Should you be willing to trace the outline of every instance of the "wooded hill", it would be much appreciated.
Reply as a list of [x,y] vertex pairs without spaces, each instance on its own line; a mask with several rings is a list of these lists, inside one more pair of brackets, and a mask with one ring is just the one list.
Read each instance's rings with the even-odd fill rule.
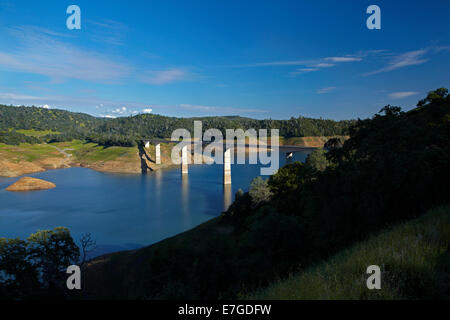
[[[33,143],[33,141],[66,141],[74,139],[84,139],[107,146],[111,145],[128,146],[135,145],[135,141],[141,138],[169,138],[174,130],[180,128],[185,128],[193,134],[194,120],[202,121],[203,130],[214,128],[219,129],[224,135],[226,129],[279,129],[282,137],[326,136],[345,135],[350,125],[356,122],[351,120],[338,121],[300,117],[287,120],[274,120],[270,119],[260,120],[236,116],[182,118],[170,117],[154,114],[142,114],[134,116],[111,119],[94,117],[89,115],[62,110],[20,106],[20,107],[0,105],[0,142],[12,144],[23,142]],[[50,130],[60,133],[42,136],[39,140],[26,138],[16,130]]]

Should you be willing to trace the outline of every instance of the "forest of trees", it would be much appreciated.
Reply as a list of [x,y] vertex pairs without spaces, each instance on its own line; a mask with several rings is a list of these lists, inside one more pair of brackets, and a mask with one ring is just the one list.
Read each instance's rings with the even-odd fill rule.
[[[175,129],[184,128],[193,133],[194,120],[202,120],[203,130],[214,128],[221,130],[224,135],[226,129],[279,129],[281,136],[286,138],[293,137],[345,135],[349,126],[355,122],[350,120],[338,121],[300,117],[287,120],[258,120],[236,116],[220,117],[179,118],[150,114],[143,114],[130,117],[122,117],[114,119],[99,118],[84,114],[60,110],[23,106],[19,107],[0,105],[0,142],[10,144],[64,141],[79,139],[90,141],[106,146],[136,146],[136,141],[142,138],[169,138]],[[13,133],[11,129],[17,130],[21,129],[30,130],[49,130],[59,133],[45,135],[36,140],[27,139],[24,135]]]

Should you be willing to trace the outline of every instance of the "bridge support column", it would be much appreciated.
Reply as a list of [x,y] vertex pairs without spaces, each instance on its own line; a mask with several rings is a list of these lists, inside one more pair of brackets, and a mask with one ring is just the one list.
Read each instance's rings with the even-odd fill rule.
[[161,164],[161,157],[160,148],[160,144],[157,144],[155,147],[155,160],[156,164]]
[[187,146],[183,146],[185,147],[182,147],[181,166],[181,173],[184,174],[188,174],[188,153]]
[[224,165],[223,180],[223,184],[226,185],[231,184],[231,149],[226,149],[226,151],[224,153]]
[[149,148],[150,146],[150,141],[145,141],[145,148]]

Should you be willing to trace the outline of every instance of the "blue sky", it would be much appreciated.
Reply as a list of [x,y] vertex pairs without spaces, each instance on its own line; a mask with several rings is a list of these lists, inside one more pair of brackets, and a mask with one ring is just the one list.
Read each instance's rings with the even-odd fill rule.
[[[446,0],[412,1],[176,1],[28,1],[0,0],[0,103],[45,106],[83,112],[98,116],[114,117],[149,112],[172,116],[237,115],[259,118],[285,119],[300,116],[342,119],[370,117],[387,104],[398,105],[408,111],[430,90],[440,87],[450,87],[450,2]],[[66,7],[76,3],[81,9],[81,30],[68,30],[66,26]],[[367,8],[371,3],[381,7],[381,30],[370,30],[366,28]]]

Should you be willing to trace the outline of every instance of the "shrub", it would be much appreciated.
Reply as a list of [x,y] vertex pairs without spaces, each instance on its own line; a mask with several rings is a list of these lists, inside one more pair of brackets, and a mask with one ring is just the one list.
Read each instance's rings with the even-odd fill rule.
[[258,176],[258,177],[254,178],[251,183],[250,186],[249,194],[252,200],[253,206],[257,206],[265,202],[269,201],[272,196],[272,193],[268,185],[267,181]]

